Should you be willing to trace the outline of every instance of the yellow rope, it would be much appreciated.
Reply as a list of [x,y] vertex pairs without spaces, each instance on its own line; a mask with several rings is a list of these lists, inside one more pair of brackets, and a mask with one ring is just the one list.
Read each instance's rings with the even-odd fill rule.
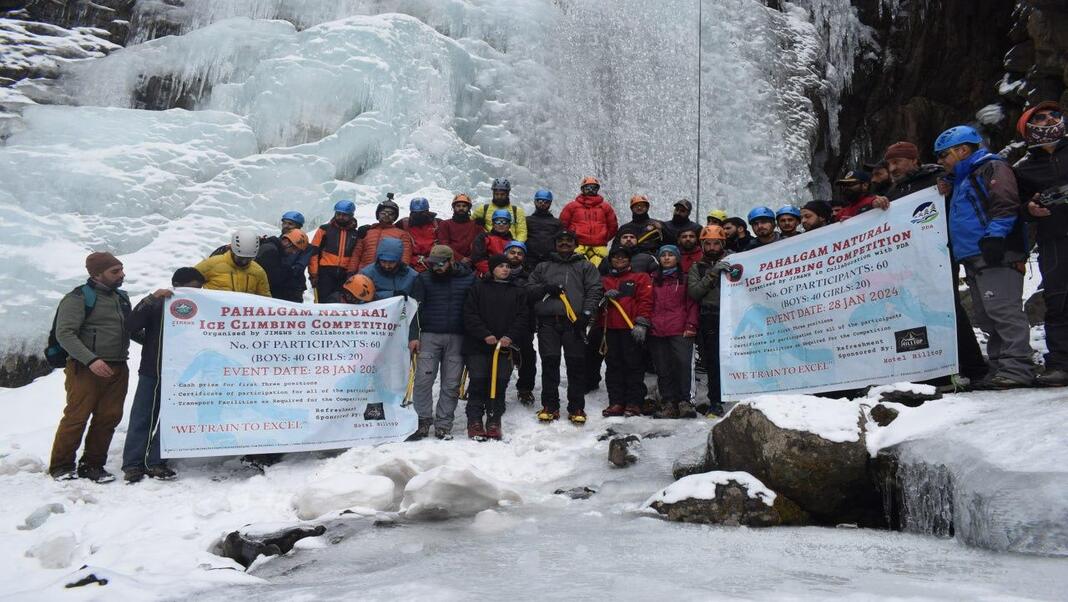
[[458,399],[465,399],[465,387],[468,376],[468,370],[466,364],[462,371],[458,393]]
[[577,316],[567,297],[566,293],[562,292],[559,295],[559,296],[565,308],[566,315],[571,322],[574,323],[577,321]]
[[490,400],[495,399],[496,395],[499,353],[501,348],[501,343],[499,340],[496,345],[492,356],[491,373],[490,396]]
[[612,298],[608,298],[609,302],[617,309],[625,321],[629,328],[633,329],[635,325],[631,319],[627,314],[623,308],[616,300]]

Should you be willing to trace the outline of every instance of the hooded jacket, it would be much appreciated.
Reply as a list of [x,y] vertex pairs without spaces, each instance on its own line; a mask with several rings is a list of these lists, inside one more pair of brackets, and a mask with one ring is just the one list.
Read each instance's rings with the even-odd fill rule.
[[1002,156],[991,153],[986,148],[980,148],[954,167],[953,180],[954,184],[949,213],[949,224],[951,248],[954,259],[958,262],[981,255],[979,241],[984,237],[1006,238],[1006,250],[1014,252],[1016,259],[1022,258],[1024,250],[1023,231],[1019,226],[1020,200],[1014,173]]
[[374,300],[379,300],[402,295],[409,296],[418,273],[399,260],[395,269],[387,272],[381,268],[377,261],[378,259],[385,258],[392,260],[402,252],[402,242],[394,238],[386,238],[379,246],[375,262],[361,270],[360,273],[370,278],[375,286]]
[[[714,261],[703,259],[693,265],[687,276],[687,291],[690,297],[699,304],[699,312],[701,316],[719,316],[721,280],[721,271],[715,267],[720,261],[724,261],[730,254],[726,254],[719,259]],[[718,321],[712,321],[705,324],[714,324],[718,329]]]
[[658,337],[682,336],[687,329],[696,332],[698,328],[698,303],[688,294],[688,279],[685,272],[678,270],[668,274],[659,271],[652,276],[653,303],[652,324],[650,335]]
[[233,261],[232,251],[225,254],[209,257],[198,264],[194,266],[205,278],[204,289],[236,292],[253,294],[268,297],[272,296],[267,275],[261,266],[253,260],[245,267],[239,267]]
[[580,195],[565,206],[560,215],[560,220],[564,229],[575,232],[578,245],[593,247],[606,247],[611,239],[615,236],[618,229],[618,224],[615,212],[611,205],[600,195]]
[[[653,311],[653,297],[652,282],[650,276],[645,273],[635,272],[628,267],[625,271],[618,273],[609,273],[602,278],[602,286],[605,291],[612,290],[619,290],[619,295],[615,300],[634,324],[640,318],[648,322]],[[615,305],[607,301],[603,306],[598,323],[608,329],[627,329],[631,328]]]

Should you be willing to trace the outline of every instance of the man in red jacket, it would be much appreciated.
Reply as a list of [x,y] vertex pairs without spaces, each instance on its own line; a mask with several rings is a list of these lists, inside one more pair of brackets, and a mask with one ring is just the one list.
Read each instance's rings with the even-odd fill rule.
[[437,240],[437,230],[440,220],[436,219],[436,214],[430,211],[429,201],[425,198],[420,197],[410,200],[410,215],[399,222],[398,226],[410,235],[412,242],[412,251],[409,265],[418,272],[426,271],[427,267],[425,261]]
[[604,332],[604,340],[602,344],[607,364],[605,379],[610,405],[602,412],[605,417],[625,415],[636,416],[641,414],[641,408],[646,392],[644,381],[645,366],[642,349],[650,323],[653,303],[652,281],[648,274],[632,272],[630,265],[631,249],[622,246],[614,248],[608,258],[611,268],[608,274],[602,277],[605,301],[600,318],[600,326]]
[[681,254],[680,262],[683,273],[688,273],[691,266],[702,258],[703,252],[698,242],[698,237],[700,233],[699,229],[686,228],[678,233],[677,240],[677,247]]
[[618,229],[617,215],[611,205],[599,193],[600,183],[596,178],[587,177],[582,180],[579,195],[564,207],[560,215],[564,230],[576,232],[578,245],[575,252],[584,256],[596,266],[608,255],[608,243],[615,235]]
[[438,223],[437,232],[438,242],[453,249],[455,261],[465,264],[469,267],[473,267],[470,259],[472,243],[477,235],[485,229],[471,217],[472,203],[468,194],[460,193],[455,195],[452,202],[453,218]]
[[837,221],[844,221],[874,208],[873,204],[877,197],[869,191],[871,180],[871,174],[860,170],[853,170],[846,173],[844,177],[836,181],[836,185],[839,189],[846,204],[835,217]]

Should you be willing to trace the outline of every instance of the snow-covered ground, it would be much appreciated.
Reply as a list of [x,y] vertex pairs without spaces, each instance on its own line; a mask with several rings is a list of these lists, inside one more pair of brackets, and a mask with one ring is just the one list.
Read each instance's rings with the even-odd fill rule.
[[[590,395],[591,422],[582,429],[565,422],[544,426],[529,411],[513,403],[505,417],[505,443],[423,441],[347,450],[342,453],[293,454],[261,475],[230,459],[176,461],[178,481],[98,485],[80,481],[56,483],[41,473],[63,403],[62,375],[56,373],[23,388],[0,393],[6,421],[0,440],[0,489],[5,493],[0,524],[0,595],[22,600],[231,599],[349,599],[357,591],[361,599],[453,599],[598,597],[707,599],[760,598],[1059,599],[1068,583],[1068,560],[985,552],[951,539],[854,529],[790,528],[762,530],[670,524],[641,508],[648,499],[671,482],[670,465],[684,451],[705,442],[709,420],[602,419],[603,393]],[[952,448],[962,438],[1014,470],[1066,471],[1065,448],[1057,432],[1068,416],[1061,391],[961,394],[914,409],[902,408],[902,416],[881,435],[883,445],[938,431]],[[325,535],[301,541],[289,556],[259,560],[247,574],[238,565],[208,551],[223,534],[249,524],[265,529],[327,512],[306,524],[329,524]],[[638,448],[639,462],[623,470],[607,463],[608,442],[597,439],[607,428],[647,434]],[[63,506],[36,529],[18,529],[29,515],[49,503]],[[461,515],[438,523],[421,512],[398,513],[398,509],[451,507]],[[108,585],[65,590],[63,586],[90,572],[110,580]],[[598,491],[588,500],[574,500],[552,492],[586,485]],[[120,426],[107,467],[118,471],[123,434]],[[391,498],[383,476],[409,483],[406,501],[397,487]],[[362,493],[344,499],[345,483],[365,483]],[[346,502],[376,506],[338,517]],[[842,429],[831,420],[809,425],[814,429]],[[382,519],[400,522],[394,529],[372,525]],[[787,399],[764,399],[764,408],[791,402]]]

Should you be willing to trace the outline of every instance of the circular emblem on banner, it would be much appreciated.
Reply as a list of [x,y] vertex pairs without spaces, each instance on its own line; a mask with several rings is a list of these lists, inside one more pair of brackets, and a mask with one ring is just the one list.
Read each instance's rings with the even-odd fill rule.
[[910,221],[917,224],[925,224],[935,220],[939,215],[937,207],[933,202],[924,202],[917,206],[914,211],[912,219]]
[[192,319],[197,313],[197,306],[192,300],[186,299],[179,299],[172,302],[170,306],[170,312],[172,316],[178,319],[187,320]]
[[744,271],[743,265],[739,264],[732,264],[727,272],[727,277],[728,281],[733,283],[740,281]]

